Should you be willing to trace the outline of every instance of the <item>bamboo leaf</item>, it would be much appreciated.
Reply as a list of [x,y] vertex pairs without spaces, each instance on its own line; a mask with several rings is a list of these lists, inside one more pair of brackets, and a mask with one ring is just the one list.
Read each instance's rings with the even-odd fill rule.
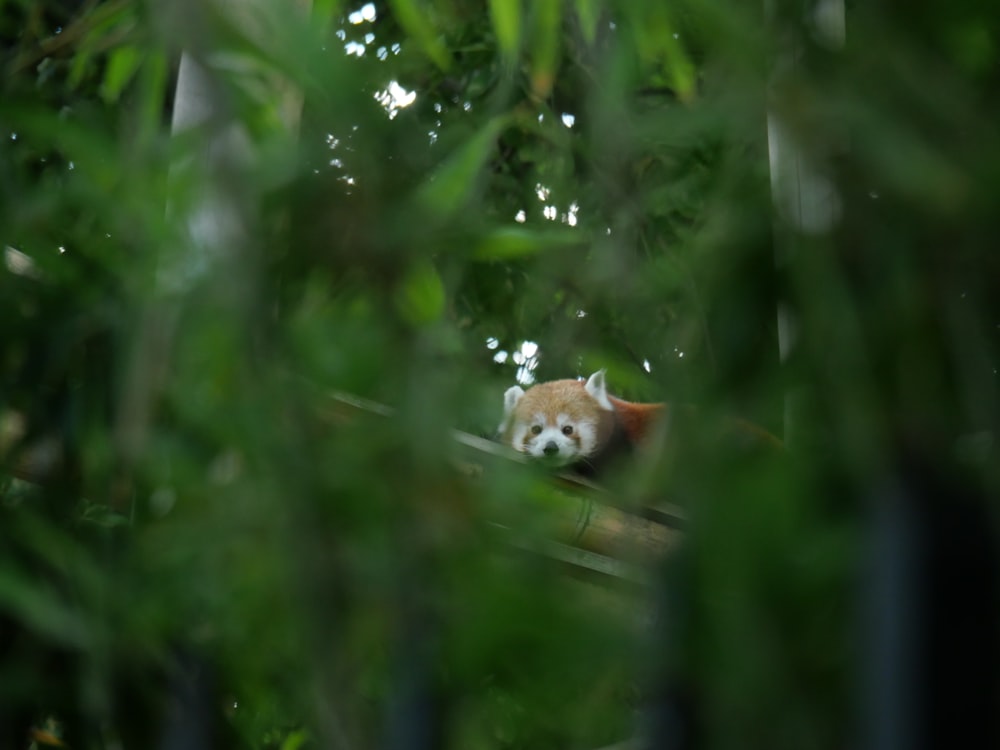
[[452,62],[450,53],[442,42],[433,26],[428,19],[428,13],[414,0],[391,0],[390,4],[397,20],[403,28],[421,47],[427,56],[443,71],[447,71],[450,67]]
[[690,101],[696,92],[696,72],[695,67],[681,42],[676,34],[669,34],[663,41],[663,48],[667,69],[667,73],[672,85],[678,96],[683,101]]
[[329,24],[334,15],[340,11],[342,4],[341,0],[314,0],[312,7],[312,16],[315,21],[324,25]]
[[510,61],[514,61],[517,57],[520,45],[521,17],[521,0],[490,0],[490,13],[494,31],[502,54]]
[[420,189],[417,195],[417,202],[420,209],[444,215],[450,214],[460,208],[472,190],[475,181],[483,167],[493,152],[495,141],[507,124],[507,118],[502,115],[491,120],[463,146],[446,160]]
[[648,64],[661,67],[665,77],[681,101],[690,101],[695,94],[696,84],[696,69],[681,40],[668,10],[664,5],[657,3],[634,2],[629,6],[631,23],[634,29],[634,35],[639,56]]
[[562,10],[562,0],[536,0],[534,7],[534,41],[532,49],[531,85],[533,95],[538,99],[548,98],[554,84],[556,70],[559,60],[559,43],[561,32]]
[[503,227],[484,236],[477,245],[474,251],[474,257],[479,260],[509,260],[536,254],[555,247],[565,247],[582,242],[580,233],[570,229],[560,230],[537,231],[521,227]]
[[409,272],[397,290],[396,297],[397,308],[407,321],[417,326],[424,326],[439,320],[444,311],[446,295],[444,285],[437,271],[431,263],[426,261],[418,264]]
[[0,570],[0,610],[33,629],[62,644],[78,647],[86,645],[90,637],[88,625],[73,608],[66,603],[53,591],[23,577],[11,570]]
[[596,40],[597,29],[601,14],[602,9],[601,4],[601,0],[575,0],[576,11],[582,33],[584,38],[588,44],[593,44]]
[[157,127],[162,117],[162,106],[170,75],[170,68],[165,54],[161,50],[147,54],[138,74],[140,125],[143,132],[144,138],[151,140],[155,136]]
[[112,103],[117,101],[124,89],[134,77],[143,61],[143,55],[135,46],[124,46],[115,49],[110,54],[108,63],[100,90],[100,95],[105,102]]
[[284,740],[281,746],[281,750],[298,750],[309,742],[309,734],[305,731],[300,729],[291,732]]

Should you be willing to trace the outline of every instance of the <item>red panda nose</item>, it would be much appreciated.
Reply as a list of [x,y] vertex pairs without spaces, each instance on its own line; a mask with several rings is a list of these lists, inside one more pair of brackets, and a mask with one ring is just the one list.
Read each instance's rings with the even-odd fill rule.
[[546,456],[550,456],[558,453],[559,449],[558,445],[553,441],[549,440],[543,448],[543,452]]

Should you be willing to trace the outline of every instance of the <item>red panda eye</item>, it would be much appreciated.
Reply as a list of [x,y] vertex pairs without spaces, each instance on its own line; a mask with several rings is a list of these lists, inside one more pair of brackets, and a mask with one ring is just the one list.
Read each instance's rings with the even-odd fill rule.
[[573,432],[573,428],[571,425],[567,425],[562,428],[562,432],[563,434],[568,436],[572,434]]
[[539,425],[536,425],[532,426],[531,431],[533,435],[537,435],[541,433],[542,429],[543,428]]

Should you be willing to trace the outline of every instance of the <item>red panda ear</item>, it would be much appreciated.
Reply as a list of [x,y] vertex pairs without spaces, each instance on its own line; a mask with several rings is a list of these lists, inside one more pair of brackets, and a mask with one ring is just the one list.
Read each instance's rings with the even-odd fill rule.
[[518,386],[513,386],[506,391],[504,395],[504,413],[503,418],[498,428],[498,434],[502,436],[511,425],[513,412],[517,404],[524,395],[524,390]]
[[504,411],[505,417],[509,417],[512,413],[517,404],[524,395],[524,390],[518,386],[513,386],[506,391],[504,395]]
[[608,398],[605,381],[605,370],[601,369],[590,376],[585,385],[586,390],[598,403],[601,408],[607,410],[612,410],[613,406]]

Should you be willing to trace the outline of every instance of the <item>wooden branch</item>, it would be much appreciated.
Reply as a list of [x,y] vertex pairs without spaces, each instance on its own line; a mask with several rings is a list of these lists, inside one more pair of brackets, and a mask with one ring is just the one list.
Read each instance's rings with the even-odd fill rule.
[[[644,569],[677,542],[685,521],[683,512],[668,504],[635,508],[621,501],[604,487],[582,477],[562,472],[552,476],[553,493],[546,505],[546,535],[544,539],[532,538],[517,528],[502,528],[506,542],[513,548],[539,555],[578,574],[607,581],[611,579],[633,585],[646,585],[649,581]],[[18,414],[9,412],[0,418],[0,469],[18,479],[45,486],[57,472],[61,457],[60,447],[45,440],[27,447],[20,446],[26,428]],[[458,430],[451,430],[451,436],[462,457],[456,463],[458,471],[474,479],[482,477],[488,468],[501,471],[504,462],[525,463],[529,461],[524,455],[493,441]],[[390,407],[343,392],[327,393],[328,417],[335,421],[350,419],[352,415],[369,414],[379,418],[391,418],[396,412]]]
[[[545,511],[556,515],[545,542],[529,541],[515,529],[506,529],[508,541],[513,547],[536,553],[585,575],[637,584],[646,583],[643,567],[658,558],[680,539],[679,533],[687,520],[681,510],[669,504],[637,508],[618,499],[611,491],[587,479],[567,472],[551,476],[556,493]],[[501,470],[503,462],[530,463],[524,455],[496,442],[458,430],[451,430],[451,435],[461,454],[455,465],[461,473],[474,478],[483,476],[487,466]],[[331,392],[327,394],[331,417],[341,420],[359,412],[387,418],[395,415],[395,410],[382,404],[341,392]]]

